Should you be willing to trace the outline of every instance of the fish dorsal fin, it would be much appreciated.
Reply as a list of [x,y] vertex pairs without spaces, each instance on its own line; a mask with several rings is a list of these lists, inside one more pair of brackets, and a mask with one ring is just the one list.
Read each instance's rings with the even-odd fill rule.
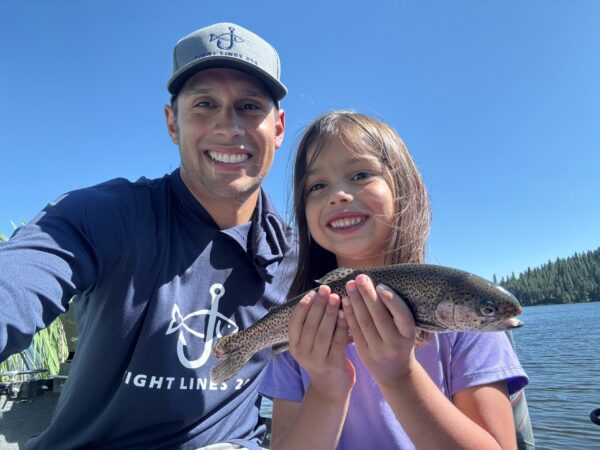
[[353,273],[355,269],[345,268],[337,268],[316,281],[317,284],[326,285],[339,280],[343,279]]

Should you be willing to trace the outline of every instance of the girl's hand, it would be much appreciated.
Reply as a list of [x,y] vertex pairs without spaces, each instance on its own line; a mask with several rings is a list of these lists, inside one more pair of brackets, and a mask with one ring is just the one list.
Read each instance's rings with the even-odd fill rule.
[[318,292],[310,291],[297,305],[291,315],[288,326],[289,340],[289,351],[296,360],[309,374],[311,378],[311,387],[325,397],[340,400],[346,400],[355,380],[355,369],[345,355],[345,347],[348,341],[348,325],[344,317],[339,296],[331,293],[331,289],[327,286],[320,286]]
[[342,299],[344,313],[359,354],[363,362],[379,384],[393,385],[412,371],[417,363],[414,354],[414,344],[416,332],[413,315],[404,301],[394,292],[386,286],[380,285],[375,288],[369,277],[365,275],[359,275],[355,280],[349,281],[346,285],[348,296]]

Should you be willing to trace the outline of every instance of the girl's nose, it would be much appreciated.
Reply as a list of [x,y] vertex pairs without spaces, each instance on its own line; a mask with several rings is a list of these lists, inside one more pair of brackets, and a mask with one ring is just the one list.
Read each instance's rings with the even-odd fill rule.
[[339,189],[338,189],[330,195],[329,200],[329,205],[332,206],[338,203],[346,203],[352,201],[353,198],[352,195],[343,190]]

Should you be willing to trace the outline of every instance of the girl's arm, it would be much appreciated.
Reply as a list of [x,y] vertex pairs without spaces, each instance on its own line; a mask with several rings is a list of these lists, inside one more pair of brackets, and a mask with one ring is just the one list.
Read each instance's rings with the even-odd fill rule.
[[487,449],[516,449],[515,433],[511,407],[507,392],[506,383],[502,382],[470,388],[460,392],[453,397],[454,404],[444,396],[419,364],[409,375],[398,379],[396,383],[384,384],[378,382],[379,387],[401,424],[417,448],[427,448],[462,449],[466,448]]
[[299,302],[289,321],[289,337],[290,353],[303,368],[309,373],[311,380],[301,403],[274,398],[272,427],[271,448],[288,450],[301,449],[333,449],[337,446],[347,411],[351,390],[355,380],[354,368],[345,356],[344,350],[347,342],[347,324],[340,309],[341,302],[337,295],[332,295],[328,286],[321,286],[318,293],[311,292]]
[[453,403],[459,410],[484,429],[489,432],[500,445],[502,449],[516,449],[515,429],[512,406],[509,397],[507,385],[505,381],[501,381],[494,383],[468,388],[457,393],[453,398]]
[[516,449],[515,433],[511,407],[505,382],[501,382],[463,390],[454,396],[453,402],[447,399],[416,359],[414,353],[415,326],[409,307],[392,291],[382,286],[376,290],[369,278],[361,275],[346,285],[349,297],[343,299],[344,311],[358,351],[364,364],[371,372],[384,396],[401,424],[417,448],[439,448]]
[[346,413],[348,401],[338,402],[328,401],[309,388],[306,393],[302,403],[280,399],[273,399],[273,414],[271,436],[271,450],[316,449],[324,449],[331,450],[337,447]]

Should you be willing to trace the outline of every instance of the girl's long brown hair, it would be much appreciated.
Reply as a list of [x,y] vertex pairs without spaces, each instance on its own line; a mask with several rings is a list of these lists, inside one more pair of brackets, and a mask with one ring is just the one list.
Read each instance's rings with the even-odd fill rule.
[[420,172],[402,140],[391,126],[382,121],[359,113],[348,111],[333,111],[320,116],[307,128],[297,148],[294,165],[294,213],[299,249],[298,266],[290,290],[288,299],[315,287],[315,280],[337,267],[335,255],[322,247],[311,238],[305,214],[305,182],[308,169],[330,140],[338,139],[349,149],[359,154],[367,154],[376,156],[384,168],[386,178],[395,196],[395,206],[396,220],[385,257],[386,264],[409,263],[423,263],[431,222],[430,203]]

